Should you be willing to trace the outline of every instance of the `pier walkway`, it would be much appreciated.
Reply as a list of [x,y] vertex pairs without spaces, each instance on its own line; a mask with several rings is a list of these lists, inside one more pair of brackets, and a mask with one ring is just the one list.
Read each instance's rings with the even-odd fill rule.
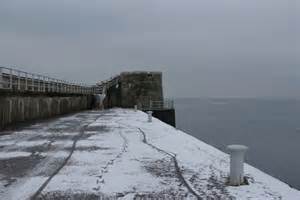
[[14,131],[1,132],[0,141],[0,199],[42,199],[46,200],[51,199],[152,199],[263,199],[300,199],[300,192],[291,188],[278,180],[248,165],[245,166],[246,176],[248,177],[249,185],[238,187],[227,186],[227,179],[229,168],[229,159],[228,155],[156,119],[152,123],[147,122],[147,115],[140,111],[135,112],[128,109],[113,109],[102,111],[89,111],[42,122]]

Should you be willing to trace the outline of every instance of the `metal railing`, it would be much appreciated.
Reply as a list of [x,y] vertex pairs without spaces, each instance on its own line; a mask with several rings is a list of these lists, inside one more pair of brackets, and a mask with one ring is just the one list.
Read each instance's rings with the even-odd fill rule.
[[106,90],[113,86],[118,85],[120,77],[120,75],[116,75],[116,76],[110,78],[110,79],[103,81],[97,83],[97,93],[99,94],[103,94],[107,91]]
[[97,91],[95,86],[90,86],[83,84],[73,83],[63,80],[61,80],[42,75],[30,73],[19,70],[14,69],[5,67],[0,67],[0,89],[11,91],[28,92],[54,93],[61,93],[84,94],[93,94]]
[[174,101],[169,99],[165,99],[167,100],[159,101],[149,101],[149,104],[147,105],[141,105],[141,110],[163,110],[174,109]]

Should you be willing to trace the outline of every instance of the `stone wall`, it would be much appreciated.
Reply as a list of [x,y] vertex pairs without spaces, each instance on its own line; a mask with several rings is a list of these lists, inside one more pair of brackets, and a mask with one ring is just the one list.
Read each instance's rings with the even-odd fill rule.
[[154,110],[153,113],[153,117],[155,117],[164,122],[174,127],[176,127],[176,122],[175,109],[168,109],[164,110]]
[[0,92],[0,130],[7,126],[12,125],[19,122],[23,122],[31,120],[42,119],[52,117],[58,115],[65,114],[82,110],[91,109],[92,103],[92,96],[86,95],[75,95],[65,96],[53,95],[51,96],[43,95],[9,94],[5,94]]
[[107,90],[105,103],[108,108],[114,107],[131,108],[135,105],[149,105],[150,100],[155,101],[163,101],[162,72],[125,72],[120,75],[118,84],[112,86]]

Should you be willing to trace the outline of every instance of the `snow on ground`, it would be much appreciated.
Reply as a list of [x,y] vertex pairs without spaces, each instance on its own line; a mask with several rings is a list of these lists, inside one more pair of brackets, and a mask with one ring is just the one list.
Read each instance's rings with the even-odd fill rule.
[[113,109],[104,111],[93,111],[80,113],[48,122],[36,124],[8,135],[0,136],[0,199],[46,199],[99,199],[103,198],[112,199],[246,199],[280,199],[295,200],[300,199],[300,192],[253,167],[245,164],[245,172],[250,184],[238,187],[231,187],[227,185],[229,166],[229,156],[213,147],[204,143],[154,118],[152,123],[147,123],[147,115],[143,112],[124,109]]
[[144,113],[140,112],[137,114],[130,114],[121,122],[141,129],[146,133],[148,141],[159,148],[171,153],[175,154],[185,178],[201,197],[207,198],[220,195],[223,200],[222,194],[227,194],[227,198],[248,199],[300,199],[300,191],[291,188],[286,184],[272,177],[249,165],[245,164],[245,171],[246,175],[249,179],[250,184],[245,186],[235,187],[226,186],[229,169],[229,156],[215,148],[185,133],[163,123],[156,119],[153,120],[153,123],[145,123],[147,119]]

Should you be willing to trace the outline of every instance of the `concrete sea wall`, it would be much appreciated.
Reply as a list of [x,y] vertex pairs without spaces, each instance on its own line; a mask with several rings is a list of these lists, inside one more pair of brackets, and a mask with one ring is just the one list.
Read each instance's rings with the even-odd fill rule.
[[65,114],[78,111],[87,109],[91,109],[93,99],[91,95],[71,95],[67,96],[55,95],[49,96],[45,94],[28,95],[24,94],[0,94],[0,130],[8,126],[19,122],[23,122],[31,120],[42,119],[52,117],[58,115]]

